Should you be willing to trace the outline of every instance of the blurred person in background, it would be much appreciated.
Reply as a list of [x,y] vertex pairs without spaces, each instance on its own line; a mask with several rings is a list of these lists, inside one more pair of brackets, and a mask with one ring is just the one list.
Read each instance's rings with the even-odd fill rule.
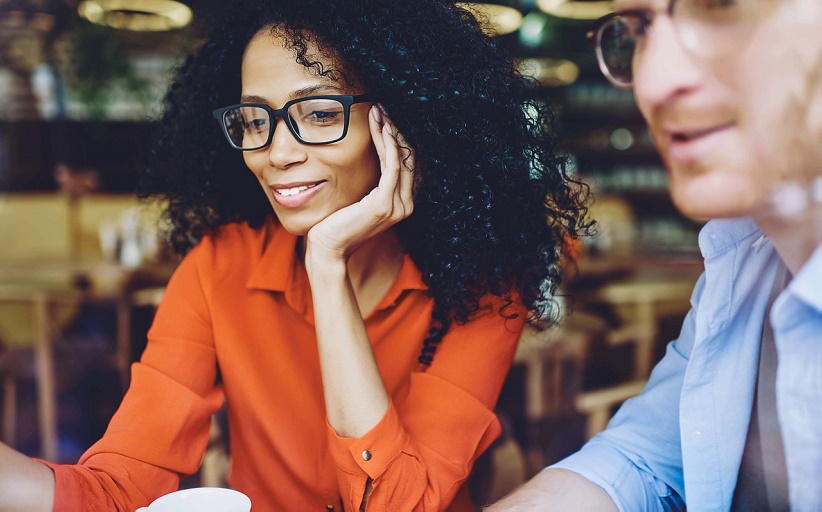
[[544,107],[532,100],[534,91],[469,12],[448,1],[272,1],[226,2],[213,17],[218,21],[206,44],[184,64],[172,89],[144,193],[167,199],[171,244],[184,258],[163,294],[141,361],[133,366],[131,386],[103,438],[71,466],[33,461],[0,444],[0,510],[132,510],[178,488],[181,477],[197,472],[207,446],[210,417],[227,402],[231,464],[228,483],[251,498],[254,510],[409,510],[472,510],[465,484],[475,460],[502,431],[493,411],[525,321],[550,316],[551,294],[558,283],[563,243],[586,231],[584,197],[564,172],[564,161],[555,152]]
[[601,68],[612,84],[631,88],[669,173],[672,201],[686,216],[709,220],[698,238],[706,269],[696,285],[680,337],[671,343],[641,395],[623,404],[605,431],[593,438],[577,453],[547,469],[489,510],[701,510],[822,510],[822,3],[818,0],[616,0],[616,12],[596,22],[590,33]]

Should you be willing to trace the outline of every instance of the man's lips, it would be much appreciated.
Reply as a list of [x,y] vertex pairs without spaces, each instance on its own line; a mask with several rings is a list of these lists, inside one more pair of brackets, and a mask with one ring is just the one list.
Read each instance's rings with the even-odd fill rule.
[[734,123],[728,122],[704,128],[671,128],[665,130],[669,135],[673,142],[688,142],[729,128]]
[[668,141],[666,153],[672,162],[691,164],[698,162],[706,163],[727,141],[726,135],[735,124],[730,122],[728,123],[716,124],[705,128],[681,127],[669,128],[664,131]]

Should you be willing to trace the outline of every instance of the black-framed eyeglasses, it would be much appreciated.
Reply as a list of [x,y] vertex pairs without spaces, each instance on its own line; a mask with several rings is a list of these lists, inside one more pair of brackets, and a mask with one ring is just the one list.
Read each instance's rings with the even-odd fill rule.
[[243,151],[257,150],[268,146],[272,141],[278,117],[283,118],[289,130],[300,143],[311,145],[331,144],[342,140],[347,134],[349,123],[351,104],[373,101],[371,94],[361,95],[324,95],[299,98],[286,102],[281,109],[274,109],[265,104],[247,103],[228,106],[214,110],[213,115],[218,121],[229,143],[233,148]]
[[[695,54],[706,57],[714,57],[733,53],[751,32],[751,25],[760,19],[772,9],[778,0],[669,0],[668,7],[663,13],[671,18],[678,37],[683,47]],[[621,88],[631,88],[633,84],[633,65],[635,57],[643,48],[645,38],[659,12],[649,9],[630,9],[611,13],[595,21],[586,33],[586,37],[594,46],[599,67],[607,79],[614,85]]]

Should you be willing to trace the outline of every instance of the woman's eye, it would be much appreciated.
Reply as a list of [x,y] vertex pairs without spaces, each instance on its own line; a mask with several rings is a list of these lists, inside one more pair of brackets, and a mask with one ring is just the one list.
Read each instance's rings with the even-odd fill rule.
[[251,119],[247,124],[247,130],[251,131],[260,132],[268,130],[268,120],[264,119]]
[[342,112],[336,111],[311,111],[306,117],[307,120],[315,123],[324,124],[333,123],[337,121],[342,118]]

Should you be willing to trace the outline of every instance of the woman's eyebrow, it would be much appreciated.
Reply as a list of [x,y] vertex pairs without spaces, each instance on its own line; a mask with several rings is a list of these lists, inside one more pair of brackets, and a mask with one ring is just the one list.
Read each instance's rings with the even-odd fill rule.
[[292,91],[289,96],[291,100],[315,94],[319,92],[332,93],[338,94],[343,93],[342,88],[331,84],[317,84],[308,86]]
[[[293,91],[288,95],[288,100],[310,96],[319,93],[344,94],[344,90],[337,86],[329,84],[318,84],[304,87]],[[262,96],[251,94],[242,94],[240,101],[242,103],[256,103],[269,104],[271,103],[269,99]]]
[[268,100],[262,96],[252,95],[242,95],[240,101],[242,103],[260,103],[267,104]]

